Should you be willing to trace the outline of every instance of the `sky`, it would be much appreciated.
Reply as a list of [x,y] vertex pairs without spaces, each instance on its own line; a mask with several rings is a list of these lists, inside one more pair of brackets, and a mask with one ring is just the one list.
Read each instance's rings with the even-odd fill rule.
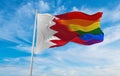
[[105,34],[105,38],[103,42],[101,43],[89,46],[85,46],[78,44],[73,43],[69,43],[64,46],[44,50],[39,54],[34,56],[33,72],[33,76],[120,76],[119,74],[120,70],[120,33],[119,35],[120,29],[120,0],[0,0],[0,76],[29,76],[30,63],[31,49],[32,43],[33,29],[35,12],[35,8],[37,9],[39,13],[48,13],[54,15],[61,14],[72,11],[80,11],[89,14],[93,14],[97,12],[103,12],[103,15],[101,19],[101,28]]

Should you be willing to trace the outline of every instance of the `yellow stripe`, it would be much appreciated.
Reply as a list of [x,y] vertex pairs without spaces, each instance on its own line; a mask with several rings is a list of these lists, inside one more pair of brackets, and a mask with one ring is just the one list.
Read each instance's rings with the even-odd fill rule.
[[68,27],[71,31],[76,31],[80,30],[86,32],[88,32],[97,28],[100,27],[100,22],[96,22],[86,27],[80,26],[82,25],[69,24]]
[[59,20],[60,23],[64,25],[74,24],[77,25],[88,26],[94,23],[94,22],[98,22],[100,20],[90,20],[78,19],[73,19],[71,20]]

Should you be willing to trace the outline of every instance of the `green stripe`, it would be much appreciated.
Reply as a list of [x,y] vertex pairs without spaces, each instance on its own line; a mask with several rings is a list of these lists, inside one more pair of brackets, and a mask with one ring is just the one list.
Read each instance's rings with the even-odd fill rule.
[[97,35],[98,34],[102,34],[103,33],[101,29],[99,28],[96,29],[88,32],[84,32],[80,30],[76,31],[80,36],[81,36],[88,33]]

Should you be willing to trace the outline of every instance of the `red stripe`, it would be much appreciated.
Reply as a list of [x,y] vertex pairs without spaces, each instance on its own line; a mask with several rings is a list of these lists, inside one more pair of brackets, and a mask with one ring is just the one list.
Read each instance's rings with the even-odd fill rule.
[[76,12],[71,12],[59,15],[56,15],[57,18],[58,16],[58,18],[67,20],[72,19],[79,19],[92,20],[99,20],[97,19],[101,18],[102,14],[102,12],[99,12],[92,15],[89,15],[82,12],[80,12],[74,11]]

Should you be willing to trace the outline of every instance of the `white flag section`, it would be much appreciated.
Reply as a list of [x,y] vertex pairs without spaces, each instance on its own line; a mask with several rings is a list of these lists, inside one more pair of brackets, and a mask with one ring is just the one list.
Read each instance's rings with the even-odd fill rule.
[[54,25],[55,23],[54,24],[53,20],[55,17],[49,14],[37,14],[37,34],[36,38],[37,36],[36,41],[36,45],[35,52],[36,54],[45,49],[49,48],[50,46],[57,45],[49,41],[52,40],[56,40],[60,39],[54,36],[53,35],[57,32],[49,28],[50,27]]

